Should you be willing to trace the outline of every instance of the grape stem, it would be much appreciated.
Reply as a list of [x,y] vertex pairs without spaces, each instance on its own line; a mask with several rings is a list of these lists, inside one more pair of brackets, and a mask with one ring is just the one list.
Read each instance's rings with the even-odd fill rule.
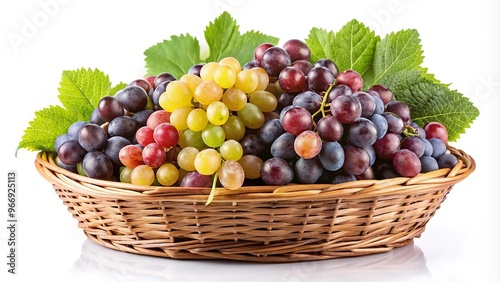
[[328,95],[332,88],[333,88],[333,84],[330,84],[323,97],[319,110],[316,111],[312,116],[313,122],[315,117],[317,114],[321,113],[323,118],[324,117],[326,116],[325,110],[325,107],[327,107],[331,104],[327,103]]
[[404,129],[403,132],[404,136],[407,137],[418,137],[418,130],[413,127],[412,126],[407,124]]
[[206,204],[204,205],[208,206],[213,200],[215,196],[217,180],[218,180],[218,172],[215,172],[213,181],[211,191],[208,198]]

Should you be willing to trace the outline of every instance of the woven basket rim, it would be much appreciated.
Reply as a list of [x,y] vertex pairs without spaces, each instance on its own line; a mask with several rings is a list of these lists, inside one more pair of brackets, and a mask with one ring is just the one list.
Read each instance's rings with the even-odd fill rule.
[[[271,199],[280,200],[305,198],[309,200],[316,198],[361,198],[407,194],[416,194],[440,187],[445,184],[452,185],[462,180],[472,173],[476,167],[474,159],[463,151],[448,145],[448,150],[457,157],[458,163],[451,169],[446,168],[426,173],[421,173],[414,177],[399,177],[381,180],[360,180],[338,184],[288,184],[284,186],[244,186],[237,190],[217,189],[214,202],[221,201],[227,202],[236,201],[262,201]],[[70,185],[72,190],[97,197],[112,199],[118,197],[125,200],[165,197],[173,201],[196,201],[205,202],[212,188],[184,187],[143,186],[114,181],[94,179],[74,173],[57,166],[54,160],[55,154],[41,151],[36,156],[35,165],[38,171],[45,179],[54,184],[58,184],[64,187]]]

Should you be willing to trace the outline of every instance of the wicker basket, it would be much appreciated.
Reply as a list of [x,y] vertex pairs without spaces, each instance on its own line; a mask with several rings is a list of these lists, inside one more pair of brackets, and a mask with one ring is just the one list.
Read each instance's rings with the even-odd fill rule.
[[459,161],[453,169],[442,169],[410,178],[401,177],[383,180],[364,180],[339,184],[286,185],[282,187],[264,186],[244,187],[236,191],[218,189],[214,201],[208,206],[204,205],[211,189],[207,188],[189,188],[142,186],[92,179],[69,172],[55,165],[53,155],[43,152],[38,153],[35,163],[38,172],[52,184],[60,198],[89,238],[105,247],[131,253],[179,259],[223,259],[265,262],[309,261],[363,255],[386,252],[409,243],[423,232],[427,223],[432,217],[454,185],[462,180],[475,170],[475,161],[463,151],[449,146],[450,152],[457,156]]

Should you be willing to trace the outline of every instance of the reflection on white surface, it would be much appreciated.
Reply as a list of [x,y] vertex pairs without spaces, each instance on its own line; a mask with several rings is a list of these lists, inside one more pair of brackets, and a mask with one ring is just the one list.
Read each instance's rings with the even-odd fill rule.
[[431,281],[432,276],[427,268],[424,255],[420,248],[412,243],[406,246],[398,248],[386,253],[350,258],[343,258],[309,262],[266,264],[229,261],[181,260],[137,255],[113,250],[99,245],[87,239],[82,246],[82,252],[67,277],[68,281],[197,281],[285,281],[289,282],[300,281]]

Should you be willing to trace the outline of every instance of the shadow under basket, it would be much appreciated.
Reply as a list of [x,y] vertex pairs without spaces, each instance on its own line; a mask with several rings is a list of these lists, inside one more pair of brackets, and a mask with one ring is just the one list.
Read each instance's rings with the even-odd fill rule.
[[138,254],[179,259],[224,259],[245,261],[274,262],[306,261],[365,255],[386,252],[409,243],[423,232],[427,223],[433,216],[455,184],[461,181],[475,170],[475,161],[463,151],[449,146],[449,151],[459,159],[456,167],[420,174],[412,178],[401,177],[382,180],[362,180],[338,184],[322,184],[274,186],[246,186],[234,191],[218,188],[213,203],[205,206],[211,188],[196,188],[141,186],[124,183],[92,179],[64,170],[55,164],[54,155],[43,152],[38,153],[35,163],[38,172],[52,184],[60,198],[88,237],[99,244],[112,249]]

